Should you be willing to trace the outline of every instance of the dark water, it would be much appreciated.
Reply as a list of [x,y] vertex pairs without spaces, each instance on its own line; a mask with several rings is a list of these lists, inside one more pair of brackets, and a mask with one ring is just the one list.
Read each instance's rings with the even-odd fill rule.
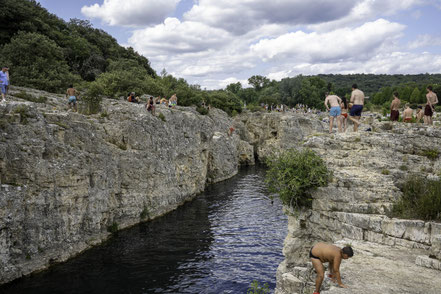
[[280,203],[276,200],[272,206],[264,186],[264,171],[260,168],[249,168],[240,172],[235,178],[209,187],[205,193],[171,213],[161,218],[120,232],[103,245],[92,249],[66,263],[57,265],[46,271],[14,282],[0,288],[0,293],[170,293],[245,293],[250,284],[254,280],[268,283],[274,290],[276,268],[282,260],[282,244],[286,234],[287,222],[286,217],[282,212]]

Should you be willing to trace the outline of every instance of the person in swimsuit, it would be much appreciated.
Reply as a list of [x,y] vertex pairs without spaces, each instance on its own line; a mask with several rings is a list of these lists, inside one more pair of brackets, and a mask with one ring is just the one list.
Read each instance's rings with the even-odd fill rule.
[[349,120],[351,120],[354,124],[354,132],[358,131],[358,126],[361,124],[359,120],[360,120],[362,111],[363,110],[364,100],[365,97],[363,91],[359,90],[357,84],[353,84],[352,87],[352,91],[351,95],[350,102],[352,105],[350,112],[350,115]]
[[342,249],[334,245],[325,243],[316,243],[311,249],[309,255],[312,263],[317,274],[316,281],[316,286],[314,294],[319,294],[320,290],[324,277],[324,268],[323,263],[329,262],[330,273],[329,277],[331,278],[333,282],[337,282],[340,287],[347,288],[347,286],[342,283],[339,269],[342,259],[347,259],[353,256],[353,251],[351,247],[347,246]]
[[426,94],[427,102],[424,112],[424,120],[425,124],[432,125],[433,123],[432,118],[434,110],[434,105],[438,103],[438,99],[436,94],[432,91],[432,86],[428,86],[427,88],[427,92],[429,93]]
[[398,97],[398,92],[394,92],[393,95],[393,101],[392,101],[390,109],[391,109],[390,120],[393,121],[398,121],[399,117],[399,110],[401,103],[400,99]]
[[148,112],[149,111],[153,114],[151,115],[155,115],[155,103],[153,99],[153,97],[150,97],[145,106]]
[[[330,121],[329,124],[329,133],[332,133],[333,122],[335,117],[337,119],[338,131],[341,132],[341,119],[340,121],[341,110],[340,105],[342,101],[338,96],[334,95],[330,95],[326,92],[326,98],[324,103],[326,108],[329,112]],[[331,107],[330,109],[328,105],[328,103]]]
[[348,110],[348,106],[347,99],[343,96],[342,95],[341,112],[342,120],[344,127],[344,132],[346,132],[347,126]]
[[69,108],[73,108],[75,112],[76,110],[77,112],[77,92],[75,88],[73,88],[73,85],[70,85],[66,92],[66,97],[68,97],[68,102]]
[[406,106],[406,108],[403,113],[403,121],[409,123],[412,121],[413,114],[413,110],[414,109],[410,108],[409,103],[406,103],[405,108]]

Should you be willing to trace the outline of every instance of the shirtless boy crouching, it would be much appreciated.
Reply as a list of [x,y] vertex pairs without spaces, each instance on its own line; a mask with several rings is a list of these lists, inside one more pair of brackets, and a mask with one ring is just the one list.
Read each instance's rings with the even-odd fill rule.
[[347,288],[347,286],[343,284],[341,280],[341,276],[339,270],[342,259],[347,259],[353,256],[353,251],[351,247],[347,246],[342,249],[332,244],[320,243],[315,244],[310,251],[310,255],[311,261],[317,274],[316,283],[316,288],[314,294],[319,294],[320,290],[324,277],[324,268],[323,263],[328,262],[330,270],[330,276],[333,282],[337,282],[340,287]]

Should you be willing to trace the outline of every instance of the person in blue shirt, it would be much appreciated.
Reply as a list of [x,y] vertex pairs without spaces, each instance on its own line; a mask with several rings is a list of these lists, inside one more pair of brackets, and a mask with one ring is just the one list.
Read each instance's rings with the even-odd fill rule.
[[2,98],[2,102],[5,102],[6,100],[6,96],[8,91],[9,83],[9,75],[8,70],[10,69],[6,66],[3,66],[2,70],[0,72],[0,87]]

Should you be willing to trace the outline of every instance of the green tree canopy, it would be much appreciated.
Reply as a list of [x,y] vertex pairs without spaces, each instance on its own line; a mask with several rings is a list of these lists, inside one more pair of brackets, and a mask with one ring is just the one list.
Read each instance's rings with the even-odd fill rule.
[[38,33],[29,33],[21,32],[14,36],[10,43],[5,44],[0,53],[3,64],[7,64],[11,69],[11,78],[12,82],[18,85],[57,92],[66,89],[69,84],[78,81],[79,77],[74,75],[69,72],[69,68],[64,58],[63,51],[54,41],[45,36]]

